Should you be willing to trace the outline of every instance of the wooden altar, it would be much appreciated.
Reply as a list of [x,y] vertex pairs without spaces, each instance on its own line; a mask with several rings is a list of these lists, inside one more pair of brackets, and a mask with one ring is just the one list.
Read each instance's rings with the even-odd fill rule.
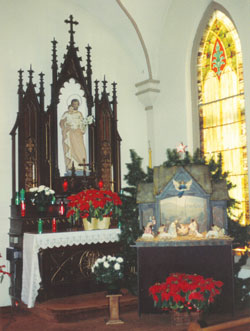
[[[112,93],[108,92],[108,83],[104,77],[101,87],[97,79],[93,85],[92,71],[91,46],[86,46],[86,66],[81,65],[82,59],[78,54],[79,49],[75,46],[74,29],[78,24],[71,15],[64,23],[69,24],[69,41],[63,61],[59,66],[57,58],[57,40],[52,40],[52,65],[51,100],[49,105],[45,107],[44,73],[40,73],[38,92],[33,81],[34,72],[31,66],[28,72],[29,76],[26,88],[23,82],[23,70],[19,69],[18,100],[18,111],[16,121],[10,134],[12,141],[12,188],[10,226],[9,236],[10,240],[10,246],[8,254],[12,276],[10,292],[13,302],[21,299],[21,293],[23,234],[27,232],[37,233],[37,221],[41,216],[44,222],[44,231],[52,231],[52,219],[56,217],[57,225],[57,231],[70,231],[72,226],[66,218],[67,206],[67,196],[88,188],[98,188],[98,182],[102,181],[104,189],[111,189],[119,193],[121,184],[120,149],[121,140],[117,128],[117,104],[116,85],[114,81],[111,87]],[[68,127],[63,131],[63,120],[69,109],[80,117],[85,128],[79,127],[83,132],[86,156],[77,163],[73,157],[73,149],[69,151],[65,141],[69,138]],[[31,202],[29,189],[41,185],[46,185],[55,191],[56,202],[43,215],[39,215],[35,207]],[[22,188],[25,189],[25,212],[21,216],[21,208],[16,199],[16,195]],[[52,260],[52,254],[40,254],[41,267],[47,265],[46,261]],[[62,204],[64,208],[63,214],[59,213],[59,209]],[[82,230],[82,226],[79,221],[78,230]],[[72,131],[76,129],[73,122],[71,129]],[[88,119],[92,117],[93,121],[88,124]],[[72,157],[69,164],[65,161]],[[75,251],[68,254],[75,256]],[[74,284],[73,274],[71,279]],[[116,226],[113,221],[112,227]]]
[[[91,268],[97,258],[113,250],[115,245],[119,240],[120,229],[110,229],[108,230],[84,231],[36,234],[28,233],[24,233],[23,252],[22,292],[22,300],[29,308],[33,307],[40,291],[40,298],[47,299],[54,297],[72,295],[76,293],[96,292],[99,288],[91,275]],[[74,284],[72,284],[72,275],[74,278]],[[75,290],[77,285],[78,291]]]
[[170,273],[176,272],[192,274],[199,274],[207,278],[211,277],[224,283],[221,294],[218,298],[216,308],[218,312],[223,312],[234,313],[234,292],[233,269],[233,261],[231,240],[214,240],[189,241],[149,242],[136,242],[138,270],[138,300],[139,298],[138,311],[139,315],[143,313],[154,313],[158,312],[154,307],[152,297],[149,295],[148,288],[158,282],[163,282]]

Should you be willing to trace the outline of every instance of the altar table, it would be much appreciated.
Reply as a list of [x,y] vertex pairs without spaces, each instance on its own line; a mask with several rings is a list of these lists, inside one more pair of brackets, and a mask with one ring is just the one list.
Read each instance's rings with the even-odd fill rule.
[[135,247],[137,248],[138,296],[138,313],[156,313],[157,311],[154,307],[153,300],[148,291],[150,286],[158,282],[164,282],[167,276],[171,273],[179,272],[177,273],[199,274],[207,278],[211,277],[224,283],[221,295],[217,297],[217,307],[221,312],[234,313],[234,292],[233,269],[232,240],[210,239],[212,240],[191,241],[147,242],[137,242]]
[[80,231],[54,233],[46,233],[40,234],[24,233],[23,246],[23,260],[22,283],[22,289],[21,298],[28,308],[33,308],[40,286],[41,279],[39,267],[38,254],[39,250],[42,249],[65,246],[79,245],[101,243],[118,242],[119,240],[120,229],[110,229],[106,230]]

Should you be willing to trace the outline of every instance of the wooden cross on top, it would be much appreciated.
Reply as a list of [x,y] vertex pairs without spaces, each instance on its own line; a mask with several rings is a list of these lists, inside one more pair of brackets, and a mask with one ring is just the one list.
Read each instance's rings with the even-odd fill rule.
[[70,31],[69,29],[70,37],[70,44],[73,45],[74,43],[74,36],[73,36],[75,32],[73,29],[73,25],[78,25],[78,22],[73,20],[73,15],[70,15],[69,18],[69,20],[66,19],[64,22],[67,24],[70,24]]

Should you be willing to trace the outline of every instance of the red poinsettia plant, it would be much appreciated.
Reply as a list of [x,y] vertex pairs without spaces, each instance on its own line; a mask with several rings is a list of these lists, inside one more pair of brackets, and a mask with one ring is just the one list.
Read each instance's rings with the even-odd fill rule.
[[[9,276],[11,276],[11,274],[10,273],[5,271],[6,270],[2,270],[7,266],[3,265],[0,265],[0,284],[2,282],[5,274]],[[0,259],[2,257],[1,253],[0,255]]]
[[171,273],[164,283],[157,283],[149,288],[149,292],[152,296],[154,301],[154,306],[163,310],[170,310],[182,312],[185,311],[197,311],[199,312],[207,310],[210,304],[214,302],[214,298],[221,293],[223,282],[214,280],[211,278],[205,278],[200,275],[195,275],[179,273]]
[[69,209],[67,213],[67,217],[71,219],[76,220],[80,218],[87,218],[90,223],[92,217],[102,220],[103,217],[110,216],[116,217],[121,215],[121,209],[120,207],[122,203],[120,198],[118,194],[109,190],[88,189],[80,192],[76,194],[72,195],[67,198],[69,201],[68,205]]

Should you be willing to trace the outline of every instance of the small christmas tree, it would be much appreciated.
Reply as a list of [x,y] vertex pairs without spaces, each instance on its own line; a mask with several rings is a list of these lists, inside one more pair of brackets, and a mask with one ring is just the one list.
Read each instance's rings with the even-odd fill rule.
[[124,177],[124,178],[129,186],[124,188],[120,196],[122,201],[122,216],[120,219],[121,234],[120,236],[121,250],[121,254],[125,261],[124,266],[124,273],[126,281],[125,286],[135,293],[136,289],[136,272],[137,260],[136,249],[131,247],[142,233],[142,231],[139,227],[139,219],[138,206],[136,202],[137,189],[137,185],[142,182],[149,182],[153,180],[153,170],[149,168],[147,174],[143,171],[142,166],[142,158],[138,156],[134,150],[130,150],[131,163],[127,163],[128,173]]

